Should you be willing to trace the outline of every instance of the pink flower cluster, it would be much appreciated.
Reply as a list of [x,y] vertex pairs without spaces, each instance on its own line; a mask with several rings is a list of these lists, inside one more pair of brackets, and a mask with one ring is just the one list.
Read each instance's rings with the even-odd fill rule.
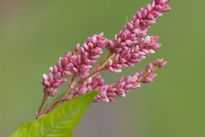
[[85,43],[84,43],[81,48],[80,44],[77,44],[75,49],[73,53],[69,52],[68,51],[64,57],[60,57],[58,62],[54,67],[50,67],[50,74],[48,75],[44,74],[43,77],[42,83],[44,86],[44,91],[48,93],[50,96],[54,96],[57,92],[57,88],[61,85],[67,81],[67,77],[72,73],[78,76],[85,77],[88,73],[90,68],[92,68],[92,64],[94,64],[103,52],[103,50],[109,41],[105,38],[103,33],[99,33],[101,34],[90,36]]
[[101,101],[109,102],[113,102],[115,101],[115,97],[120,96],[125,97],[127,92],[131,89],[141,88],[141,83],[147,83],[151,82],[156,78],[157,74],[154,73],[154,71],[160,68],[161,68],[167,64],[167,62],[162,60],[163,59],[158,59],[153,62],[147,65],[144,71],[137,72],[134,74],[126,77],[122,77],[115,83],[109,84],[105,84],[105,80],[103,79],[101,75],[98,75],[85,81],[80,87],[76,88],[72,95],[70,95],[70,98],[73,98],[73,96],[78,96],[83,95],[93,90],[98,90],[101,92],[100,93],[95,99],[96,102]]
[[166,4],[170,1],[168,0],[152,0],[152,3],[147,5],[147,7],[145,8],[141,8],[141,9],[137,14],[133,16],[131,21],[127,24],[125,26],[115,37],[115,38],[114,42],[110,41],[109,48],[111,50],[116,53],[119,53],[123,51],[123,50],[136,45],[138,44],[138,39],[143,37],[147,35],[147,32],[148,30],[151,26],[152,25],[156,23],[156,18],[163,15],[161,14],[164,12],[166,12],[170,10],[170,7]]
[[121,53],[116,54],[116,56],[112,58],[107,66],[110,71],[113,72],[121,72],[121,68],[126,67],[133,66],[137,63],[138,63],[142,60],[146,58],[149,54],[154,54],[156,50],[160,48],[160,44],[156,41],[160,38],[156,36],[145,36],[147,37],[143,37],[140,41],[139,40],[137,45],[127,48],[120,52]]
[[137,14],[133,16],[131,21],[127,24],[124,27],[115,37],[114,41],[109,41],[109,49],[113,52],[117,54],[112,60],[108,66],[108,69],[113,72],[120,72],[122,67],[134,66],[134,64],[139,62],[144,59],[147,55],[155,53],[156,50],[159,49],[160,45],[157,41],[159,37],[155,36],[151,36],[151,37],[147,35],[148,30],[152,25],[156,23],[156,21],[157,17],[162,16],[162,13],[170,10],[170,8],[167,4],[169,0],[152,0],[152,4],[148,4],[146,8],[142,8]]
[[76,74],[74,75],[79,75],[83,77],[87,75],[89,71],[92,67],[93,64],[100,58],[100,54],[104,53],[103,52],[103,49],[107,46],[108,40],[105,38],[103,33],[101,33],[97,35],[93,35],[93,36],[88,38],[86,42],[82,45],[82,47],[78,44],[75,50],[76,54],[76,59],[73,63],[74,65],[72,69],[72,72]]
[[[115,37],[113,41],[105,38],[103,33],[97,34],[90,37],[87,40],[83,45],[77,44],[73,52],[67,52],[65,56],[60,58],[57,64],[50,68],[50,72],[48,75],[44,74],[43,77],[42,83],[44,87],[44,92],[50,96],[54,96],[57,92],[57,88],[61,85],[66,82],[68,78],[72,73],[73,77],[77,77],[81,80],[74,83],[74,89],[73,88],[69,95],[69,98],[85,94],[92,90],[100,90],[100,94],[96,97],[95,101],[100,101],[113,102],[116,96],[125,96],[129,89],[138,88],[141,86],[141,83],[145,83],[152,82],[156,75],[154,71],[164,66],[167,63],[164,61],[159,59],[154,62],[149,64],[144,71],[138,72],[133,75],[127,77],[123,77],[118,80],[117,83],[109,84],[105,84],[105,82],[101,75],[97,75],[99,68],[97,67],[96,71],[91,76],[90,70],[100,57],[104,49],[106,49],[110,52],[111,58],[105,58],[108,59],[99,65],[104,65],[102,70],[108,70],[112,72],[121,72],[122,68],[132,66],[146,58],[147,55],[153,54],[160,48],[160,44],[158,42],[159,36],[151,36],[147,35],[148,30],[152,25],[156,23],[156,19],[160,16],[162,16],[162,13],[170,10],[170,7],[168,5],[169,0],[151,0],[151,4],[149,4],[144,8],[143,8],[133,16],[131,21],[127,24],[124,27]],[[72,85],[73,83],[69,83]]]

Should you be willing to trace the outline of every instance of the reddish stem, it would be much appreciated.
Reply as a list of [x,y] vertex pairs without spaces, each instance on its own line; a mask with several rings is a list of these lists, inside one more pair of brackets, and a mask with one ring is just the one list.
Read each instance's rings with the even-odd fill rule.
[[48,100],[48,95],[45,91],[44,94],[44,95],[41,103],[36,115],[36,119],[38,119],[42,114],[41,113],[43,112],[41,112],[43,108],[44,104],[45,105],[47,98]]

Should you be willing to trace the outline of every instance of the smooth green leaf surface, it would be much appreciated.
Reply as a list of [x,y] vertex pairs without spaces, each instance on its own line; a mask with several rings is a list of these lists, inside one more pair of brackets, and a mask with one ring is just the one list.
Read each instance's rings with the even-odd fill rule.
[[47,115],[37,120],[32,121],[26,124],[21,125],[16,131],[15,133],[10,136],[11,137],[70,137],[72,136],[72,132],[73,130],[76,126],[85,112],[92,102],[93,98],[99,93],[96,90],[85,95],[72,100],[60,106],[53,111],[51,112]]

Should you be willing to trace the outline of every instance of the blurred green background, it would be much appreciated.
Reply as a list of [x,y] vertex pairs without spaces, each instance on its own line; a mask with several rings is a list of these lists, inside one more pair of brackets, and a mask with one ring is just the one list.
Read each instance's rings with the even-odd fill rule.
[[[205,71],[205,44],[204,40],[205,24],[205,12],[204,7],[205,1],[201,0],[173,0],[169,3],[172,7],[172,11],[159,19],[157,24],[153,26],[149,33],[152,35],[159,35],[161,39],[162,47],[157,53],[138,65],[134,68],[124,69],[123,74],[127,75],[143,68],[149,62],[159,57],[166,59],[169,63],[165,68],[158,72],[159,76],[154,83],[148,84],[139,89],[128,94],[127,98],[118,98],[116,103],[110,104],[105,103],[93,104],[83,119],[75,132],[74,137],[205,137],[205,112],[204,108],[205,102],[205,90],[204,85]],[[113,39],[113,37],[122,27],[125,22],[141,7],[147,4],[150,0],[1,0],[0,3],[0,137],[7,137],[20,124],[33,119],[37,108],[41,100],[42,94],[41,77],[43,73],[48,73],[48,67],[54,64],[59,56],[63,56],[66,51],[72,49],[76,43],[82,42],[89,36],[103,31],[108,38]],[[110,78],[110,73],[105,73],[105,78],[111,81],[115,81],[120,74],[112,75]]]

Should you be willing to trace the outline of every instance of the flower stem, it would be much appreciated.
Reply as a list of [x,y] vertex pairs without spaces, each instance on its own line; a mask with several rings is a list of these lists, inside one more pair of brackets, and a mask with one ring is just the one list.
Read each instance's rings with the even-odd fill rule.
[[85,81],[89,78],[92,77],[98,73],[104,70],[105,69],[105,65],[110,58],[111,58],[114,53],[110,52],[109,53],[97,66],[94,70],[89,73],[89,75],[84,78],[80,79],[72,88],[72,85],[68,88],[63,96],[63,99],[67,99],[66,98],[72,91],[74,89]]
[[152,70],[149,71],[145,71],[144,75],[143,75],[140,77],[139,78],[137,81],[138,82],[143,82],[147,76],[156,71],[160,68],[159,67],[155,65]]
[[67,99],[60,99],[62,100],[58,100],[55,102],[49,107],[45,113],[48,113],[52,111],[59,103],[62,103],[69,100]]
[[41,103],[36,115],[36,119],[38,119],[42,114],[42,112],[41,112],[45,104],[47,99],[48,99],[48,95],[45,91],[44,94],[44,95]]

